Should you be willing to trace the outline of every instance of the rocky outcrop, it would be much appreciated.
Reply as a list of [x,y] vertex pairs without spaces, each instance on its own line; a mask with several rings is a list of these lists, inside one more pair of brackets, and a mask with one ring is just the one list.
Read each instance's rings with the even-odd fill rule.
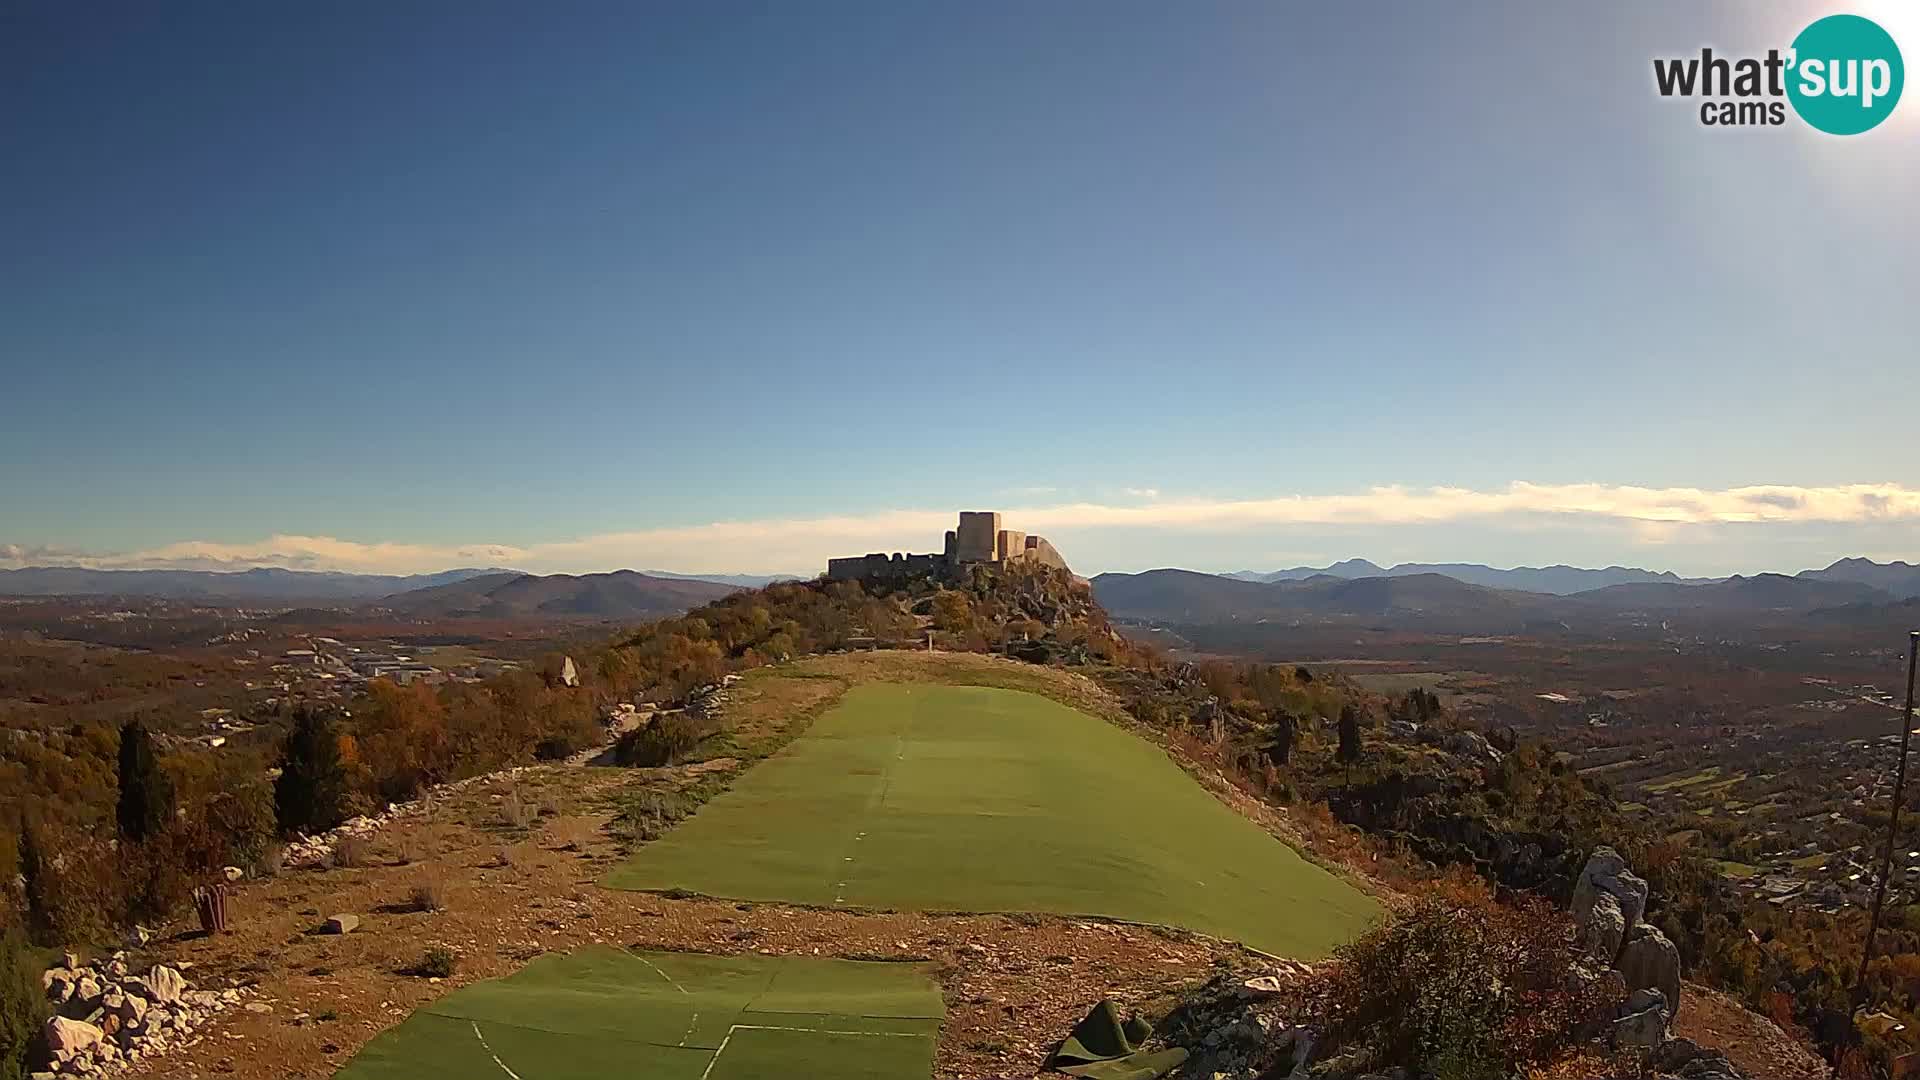
[[1721,1052],[1700,1047],[1689,1038],[1676,1037],[1668,1039],[1653,1051],[1647,1064],[1661,1073],[1678,1075],[1686,1080],[1742,1080],[1742,1075]]
[[[1625,860],[1612,847],[1596,848],[1576,879],[1570,909],[1585,938],[1589,933],[1589,924],[1595,917],[1593,911],[1601,896],[1609,896],[1615,901],[1622,925],[1620,940],[1614,942],[1615,953],[1603,958],[1611,961],[1625,938],[1643,918],[1648,896],[1648,886],[1645,880],[1631,873]],[[1600,918],[1610,924],[1612,915],[1603,912]]]
[[1647,882],[1631,872],[1626,861],[1614,848],[1602,846],[1593,851],[1575,881],[1570,907],[1582,947],[1594,964],[1613,968],[1630,996],[1613,1025],[1612,1043],[1647,1050],[1662,1044],[1681,1001],[1681,971],[1678,950],[1659,930],[1642,922],[1648,898]]
[[1663,1002],[1620,1016],[1614,1021],[1612,1029],[1612,1045],[1617,1049],[1630,1049],[1651,1050],[1662,1044],[1668,1035],[1666,1011]]
[[1155,1035],[1170,1046],[1184,1047],[1191,1053],[1182,1075],[1244,1077],[1290,1075],[1288,1070],[1296,1067],[1303,1076],[1316,1039],[1312,1028],[1299,1022],[1297,989],[1315,970],[1304,963],[1282,960],[1258,975],[1220,973],[1201,987],[1192,990],[1159,1026]]
[[132,975],[124,952],[87,966],[69,952],[60,964],[42,974],[43,987],[57,1014],[47,1022],[44,1037],[52,1057],[50,1075],[107,1076],[176,1047],[198,1042],[195,1031],[218,1013],[242,1002],[247,991],[232,989],[217,991],[192,989],[180,969],[157,964],[142,975]]
[[1643,924],[1630,931],[1616,965],[1623,977],[1629,992],[1645,989],[1659,990],[1668,1004],[1670,1017],[1677,1013],[1681,992],[1681,978],[1680,961],[1677,949],[1658,929]]
[[1616,897],[1609,893],[1601,893],[1594,900],[1583,917],[1577,921],[1583,951],[1605,966],[1610,966],[1624,943],[1627,927],[1625,916]]

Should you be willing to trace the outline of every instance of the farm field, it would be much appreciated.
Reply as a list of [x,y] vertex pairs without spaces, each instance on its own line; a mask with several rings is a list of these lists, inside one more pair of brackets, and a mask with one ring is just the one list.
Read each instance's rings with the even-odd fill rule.
[[1055,913],[1186,928],[1280,955],[1319,958],[1355,935],[1380,913],[1374,901],[1215,800],[1157,748],[1095,717],[1034,694],[988,687],[886,683],[855,686],[802,737],[608,876],[610,888],[688,892],[736,900],[782,901],[826,908]]
[[374,1040],[338,1074],[337,1080],[465,1080],[487,1076],[528,1080],[771,1080],[794,1076],[832,1076],[846,1080],[921,1080],[930,1075],[943,1008],[938,988],[914,965],[793,957],[632,952],[592,946],[573,953],[545,956],[511,977],[478,983],[441,998]]

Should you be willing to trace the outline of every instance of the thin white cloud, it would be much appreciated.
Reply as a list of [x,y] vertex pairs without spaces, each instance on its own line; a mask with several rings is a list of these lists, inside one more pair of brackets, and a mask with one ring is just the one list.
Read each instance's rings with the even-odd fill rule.
[[[1194,535],[1239,533],[1304,526],[1413,526],[1472,520],[1521,527],[1544,516],[1628,525],[1644,544],[1670,543],[1691,528],[1737,524],[1882,524],[1920,520],[1920,490],[1896,484],[1856,484],[1819,487],[1767,485],[1718,489],[1645,487],[1599,484],[1547,485],[1517,482],[1500,489],[1379,487],[1352,494],[1300,495],[1248,500],[1172,498],[1122,506],[1088,501],[1005,509],[1010,524],[1030,532],[1088,535],[1104,530],[1153,530]],[[252,543],[186,541],[132,553],[91,554],[44,547],[0,545],[0,567],[67,565],[109,569],[139,568],[242,569],[258,566],[392,573],[426,572],[457,566],[503,566],[538,572],[580,572],[625,567],[697,572],[746,571],[812,573],[830,556],[887,550],[937,550],[952,510],[890,510],[856,515],[734,521],[624,531],[528,545],[367,543],[331,537],[278,535]]]

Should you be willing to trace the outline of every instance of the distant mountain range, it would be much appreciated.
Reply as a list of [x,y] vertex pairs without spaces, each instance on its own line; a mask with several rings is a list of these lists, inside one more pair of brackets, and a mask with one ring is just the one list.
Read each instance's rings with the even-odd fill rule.
[[1853,582],[1871,586],[1902,600],[1920,597],[1920,565],[1913,565],[1903,561],[1881,564],[1862,558],[1844,558],[1823,569],[1802,571],[1797,577],[1811,580]]
[[463,568],[422,575],[373,575],[266,568],[229,572],[174,570],[99,570],[69,567],[32,567],[0,571],[0,596],[122,596],[216,602],[341,601],[371,600],[398,592],[443,585],[485,575],[514,572],[494,569]]
[[758,587],[779,578],[747,575],[721,575],[711,578],[666,573],[623,571],[577,577],[566,575],[537,576],[500,568],[466,568],[422,575],[371,575],[264,568],[232,572],[172,570],[98,570],[63,566],[0,570],[0,596],[87,596],[177,600],[204,604],[301,605],[378,605],[412,614],[477,614],[492,617],[533,614],[617,618],[650,618],[685,610],[741,588]]
[[1104,574],[1091,579],[1096,597],[1115,617],[1191,623],[1333,615],[1380,616],[1397,614],[1444,616],[1449,622],[1498,619],[1504,622],[1534,614],[1544,617],[1554,598],[1541,594],[1492,589],[1438,574],[1353,578],[1328,575],[1263,582],[1165,568],[1138,574]]
[[1672,572],[1613,566],[1602,569],[1590,569],[1561,565],[1499,569],[1479,564],[1451,563],[1436,564],[1404,563],[1385,568],[1357,557],[1322,568],[1300,567],[1269,572],[1241,571],[1227,576],[1258,582],[1302,580],[1321,575],[1346,578],[1403,577],[1437,573],[1465,583],[1492,588],[1565,595],[1621,584],[1654,583],[1697,584],[1718,580],[1707,578],[1682,578]]
[[1763,610],[1808,610],[1852,604],[1890,602],[1896,598],[1882,590],[1858,582],[1761,573],[1750,577],[1737,576],[1704,584],[1637,583],[1616,585],[1574,594],[1570,600],[1619,609],[1643,609],[1657,611],[1694,610],[1752,611]]
[[708,575],[678,573],[659,570],[642,570],[638,572],[651,577],[674,580],[712,582],[747,589],[757,589],[776,582],[801,580],[793,575],[714,574]]
[[380,606],[413,616],[464,617],[576,616],[615,619],[643,619],[675,614],[738,591],[737,587],[709,581],[661,577],[626,570],[608,573],[581,575],[529,575],[510,572],[489,574],[392,595],[381,601]]
[[[1133,574],[1104,574],[1092,579],[1096,597],[1119,618],[1194,624],[1323,616],[1375,617],[1392,615],[1459,626],[1481,623],[1488,627],[1585,620],[1637,612],[1651,615],[1852,612],[1868,614],[1920,595],[1920,569],[1904,563],[1878,564],[1866,559],[1843,559],[1829,567],[1792,576],[1771,573],[1716,579],[1692,579],[1621,567],[1587,570],[1565,566],[1500,570],[1468,564],[1429,564],[1455,570],[1450,574],[1408,563],[1385,570],[1363,560],[1350,560],[1324,569],[1212,575],[1173,569]],[[1583,578],[1599,585],[1571,590]],[[1519,588],[1509,582],[1534,582],[1536,589]]]

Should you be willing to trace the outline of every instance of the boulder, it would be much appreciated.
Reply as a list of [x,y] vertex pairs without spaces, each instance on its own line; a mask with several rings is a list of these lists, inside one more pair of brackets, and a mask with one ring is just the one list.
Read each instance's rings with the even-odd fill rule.
[[359,916],[343,913],[330,916],[322,926],[322,932],[329,934],[342,935],[353,932],[360,924]]
[[1663,992],[1657,988],[1647,987],[1633,990],[1622,1008],[1623,1013],[1637,1013],[1649,1008],[1657,1007],[1668,1012],[1668,1003]]
[[1620,1017],[1613,1023],[1612,1042],[1615,1048],[1652,1050],[1663,1044],[1667,1038],[1667,1015],[1663,1005],[1656,1005]]
[[1631,931],[1643,917],[1648,895],[1648,884],[1630,871],[1624,859],[1611,847],[1601,846],[1592,853],[1575,882],[1570,909],[1577,923],[1584,926],[1591,908],[1601,894],[1612,895],[1618,903],[1626,930]]
[[1681,969],[1677,949],[1659,930],[1642,924],[1630,931],[1616,963],[1629,992],[1649,988],[1660,990],[1665,1000],[1669,1016],[1676,1016],[1681,998]]
[[1447,736],[1443,744],[1447,750],[1460,755],[1484,761],[1498,762],[1503,756],[1499,751],[1493,748],[1486,738],[1478,733],[1470,731],[1457,731]]
[[138,1025],[146,1017],[149,1007],[147,1000],[135,993],[116,993],[107,995],[102,1004],[109,1014],[119,1017],[123,1025],[129,1026]]
[[155,1004],[170,1004],[179,1000],[186,987],[185,979],[176,969],[163,965],[155,965],[143,979],[146,997]]
[[1690,1078],[1703,1078],[1717,1076],[1739,1076],[1739,1072],[1720,1051],[1701,1047],[1690,1039],[1682,1037],[1674,1037],[1666,1040],[1654,1052],[1649,1061],[1652,1067],[1662,1072],[1677,1073]]
[[1578,923],[1581,944],[1583,952],[1609,967],[1619,953],[1627,931],[1625,916],[1616,897],[1612,893],[1601,892],[1592,901]]
[[83,973],[76,983],[73,998],[84,1003],[91,1003],[100,997],[103,990],[97,979],[90,973]]
[[83,1021],[56,1016],[48,1020],[45,1030],[46,1041],[50,1050],[58,1054],[75,1054],[99,1044],[104,1037],[103,1029]]

